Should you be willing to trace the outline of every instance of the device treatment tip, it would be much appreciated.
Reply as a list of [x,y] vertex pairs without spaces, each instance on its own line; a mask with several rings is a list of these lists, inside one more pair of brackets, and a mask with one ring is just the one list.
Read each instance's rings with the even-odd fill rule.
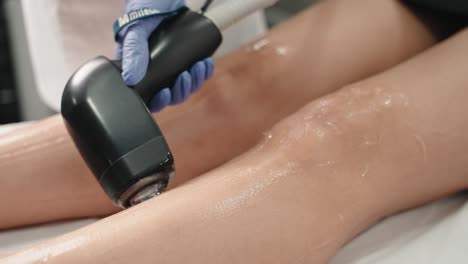
[[137,205],[143,202],[160,195],[164,192],[167,186],[167,183],[163,182],[158,182],[154,184],[149,186],[148,186],[135,195],[130,201],[130,205],[133,206]]

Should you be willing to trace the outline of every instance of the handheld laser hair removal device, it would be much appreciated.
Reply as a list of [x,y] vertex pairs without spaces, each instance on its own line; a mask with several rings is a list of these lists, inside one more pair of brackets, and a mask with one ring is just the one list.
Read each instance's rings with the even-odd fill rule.
[[222,5],[218,5],[207,11],[204,15],[186,9],[164,21],[150,37],[149,41],[150,53],[150,62],[147,74],[141,82],[132,89],[126,86],[121,77],[121,62],[110,60],[104,57],[98,57],[88,62],[76,71],[67,84],[62,99],[62,114],[68,130],[85,161],[109,197],[119,206],[127,208],[161,194],[173,179],[175,170],[174,159],[165,138],[147,107],[152,97],[165,87],[172,87],[179,75],[196,63],[213,55],[222,42],[222,31],[249,14],[274,4],[278,0],[232,0]]

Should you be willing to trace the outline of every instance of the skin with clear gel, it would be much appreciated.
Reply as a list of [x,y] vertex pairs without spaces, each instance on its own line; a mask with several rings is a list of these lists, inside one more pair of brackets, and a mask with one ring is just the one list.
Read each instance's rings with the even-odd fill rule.
[[[293,113],[309,102],[341,87],[391,67],[434,44],[435,39],[427,28],[405,7],[398,1],[377,2],[372,0],[362,0],[350,2],[333,0],[320,3],[275,29],[264,37],[218,61],[215,77],[200,93],[186,103],[156,116],[176,159],[177,167],[176,181],[172,188],[221,165],[249,149],[278,121]],[[0,193],[0,207],[7,212],[0,221],[0,228],[4,228],[67,219],[108,215],[118,211],[107,198],[85,165],[69,137],[60,117],[53,117],[0,137],[0,146],[2,153],[0,163],[2,187],[9,191]],[[389,36],[394,43],[381,53],[382,46],[386,46]],[[22,193],[21,197],[14,196],[10,193]],[[360,57],[357,62],[356,53]]]

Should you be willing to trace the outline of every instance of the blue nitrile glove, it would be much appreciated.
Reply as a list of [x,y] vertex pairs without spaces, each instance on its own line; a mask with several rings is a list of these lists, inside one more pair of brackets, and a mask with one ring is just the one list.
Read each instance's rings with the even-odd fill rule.
[[[128,86],[133,86],[139,83],[145,76],[149,63],[149,56],[148,39],[151,34],[160,24],[164,20],[165,16],[156,16],[132,23],[125,27],[118,33],[117,40],[117,59],[122,60],[122,75],[123,79]],[[189,70],[180,75],[172,89],[166,88],[157,94],[152,100],[150,104],[151,111],[156,112],[160,111],[169,105],[179,104],[187,100],[191,94],[198,91],[206,80],[210,79],[214,70],[214,61],[210,58],[197,63]],[[154,9],[164,12],[175,10],[185,5],[185,0],[125,0],[125,13],[145,8]]]

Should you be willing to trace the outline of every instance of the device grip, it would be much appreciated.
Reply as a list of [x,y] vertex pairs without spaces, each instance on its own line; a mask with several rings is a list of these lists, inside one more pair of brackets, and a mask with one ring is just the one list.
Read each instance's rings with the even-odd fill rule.
[[[188,70],[195,64],[213,55],[222,42],[222,34],[216,25],[210,20],[201,14],[187,10],[165,20],[152,34],[149,39],[150,60],[147,73],[141,82],[133,87],[147,105],[155,95],[163,89],[173,87],[179,75]],[[122,61],[113,61],[114,65],[120,69],[122,66]]]

